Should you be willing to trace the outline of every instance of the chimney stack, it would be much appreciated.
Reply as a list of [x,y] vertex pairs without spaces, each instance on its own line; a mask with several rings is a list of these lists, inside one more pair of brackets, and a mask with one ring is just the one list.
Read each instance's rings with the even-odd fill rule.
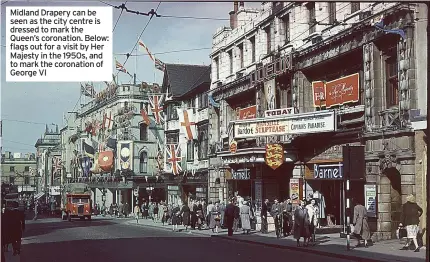
[[244,8],[244,2],[242,0],[240,3],[239,1],[239,6]]
[[239,4],[236,0],[234,3],[234,11],[237,15],[238,8],[238,4]]
[[234,4],[234,10],[229,13],[230,17],[230,27],[232,30],[237,27],[237,14],[238,10],[239,2],[235,1]]

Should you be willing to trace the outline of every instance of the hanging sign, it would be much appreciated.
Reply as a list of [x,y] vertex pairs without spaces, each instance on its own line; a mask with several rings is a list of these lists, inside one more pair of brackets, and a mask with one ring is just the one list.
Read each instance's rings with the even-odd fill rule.
[[233,141],[231,142],[229,148],[231,153],[234,154],[237,152],[237,142],[235,140],[231,140]]
[[342,105],[349,103],[354,103],[359,101],[360,86],[359,83],[359,73],[355,73],[326,83],[319,81],[312,82],[313,96],[314,107],[319,107],[324,106],[328,108],[335,106]]
[[244,108],[238,108],[237,111],[237,120],[251,119],[256,118],[257,110],[257,106],[255,105],[252,106]]
[[266,147],[265,161],[268,166],[274,170],[275,170],[279,167],[284,163],[284,152],[283,145],[281,144],[267,144]]

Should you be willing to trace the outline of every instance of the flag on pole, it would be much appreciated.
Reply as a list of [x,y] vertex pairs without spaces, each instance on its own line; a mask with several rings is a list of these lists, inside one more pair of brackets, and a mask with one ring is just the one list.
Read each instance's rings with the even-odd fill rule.
[[162,104],[164,97],[163,95],[152,95],[154,96],[149,96],[149,101],[151,105],[151,109],[153,113],[155,120],[155,121],[157,124],[161,124],[162,120],[163,122],[164,120],[161,113],[163,112],[163,108]]
[[159,70],[164,72],[165,68],[165,64],[160,60],[156,58],[155,61],[155,68]]
[[151,60],[154,61],[154,57],[153,56],[150,52],[149,50],[144,43],[143,43],[140,39],[138,43],[139,45],[148,55]]
[[116,60],[115,59],[116,66],[116,70],[120,71],[121,72],[126,73],[131,76],[131,74],[127,71],[123,65]]
[[196,123],[194,120],[194,116],[193,111],[192,109],[186,110],[185,110],[181,108],[177,108],[177,111],[179,118],[181,133],[184,133],[187,140],[192,140],[197,139],[197,134]]

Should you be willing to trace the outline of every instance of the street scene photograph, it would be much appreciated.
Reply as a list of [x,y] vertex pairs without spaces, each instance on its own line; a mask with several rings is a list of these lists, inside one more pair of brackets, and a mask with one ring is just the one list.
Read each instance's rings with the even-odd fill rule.
[[224,1],[220,2],[74,1],[3,1],[1,5],[1,93],[0,97],[1,205],[1,262],[73,262],[143,260],[162,262],[180,260],[213,262],[226,261],[347,261],[420,262],[429,261],[428,212],[429,208],[428,147],[428,2],[338,2]]

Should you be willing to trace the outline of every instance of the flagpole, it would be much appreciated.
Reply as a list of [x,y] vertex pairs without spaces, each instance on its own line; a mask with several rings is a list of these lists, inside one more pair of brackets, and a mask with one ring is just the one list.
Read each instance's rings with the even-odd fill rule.
[[[134,85],[136,85],[137,71],[137,67],[138,59],[137,52],[138,48],[135,48],[135,68],[134,81]],[[138,43],[140,39],[139,40],[139,36],[138,37],[138,41],[137,39]]]

